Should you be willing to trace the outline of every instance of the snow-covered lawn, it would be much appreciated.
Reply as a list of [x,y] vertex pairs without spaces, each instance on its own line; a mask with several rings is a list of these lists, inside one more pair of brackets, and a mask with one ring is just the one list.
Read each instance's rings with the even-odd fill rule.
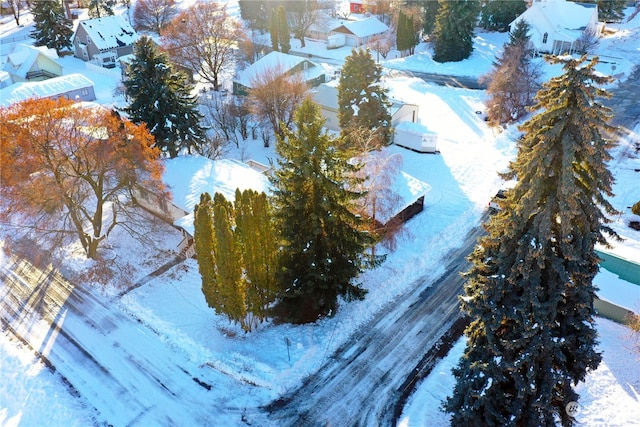
[[[207,307],[201,292],[197,264],[191,259],[124,296],[112,308],[138,317],[144,326],[153,329],[164,343],[167,351],[185,356],[195,366],[209,366],[230,379],[223,383],[254,384],[243,399],[248,408],[256,408],[299,384],[304,377],[320,367],[325,359],[376,311],[393,302],[418,278],[425,275],[434,278],[440,273],[443,258],[482,217],[489,199],[502,185],[495,172],[504,170],[515,154],[516,129],[512,127],[500,132],[490,129],[476,112],[483,110],[485,92],[436,86],[411,77],[397,77],[386,80],[391,96],[419,104],[421,123],[438,134],[440,154],[418,154],[395,146],[390,149],[404,156],[403,170],[430,185],[431,189],[425,199],[425,211],[408,222],[406,237],[378,270],[365,273],[361,279],[369,293],[365,301],[343,304],[335,317],[300,326],[264,324],[256,333],[245,334]],[[83,399],[71,396],[58,376],[45,368],[30,352],[3,333],[0,337],[0,426],[33,425],[61,426],[86,425],[93,415],[84,406]],[[627,426],[640,420],[640,372],[637,368],[637,357],[624,347],[629,335],[628,329],[605,320],[598,320],[604,362],[580,387],[582,411],[578,418],[585,425]],[[440,402],[453,387],[450,371],[462,352],[465,341],[460,340],[450,353],[423,382],[409,403],[401,420],[403,426],[448,425],[447,416],[439,411]],[[427,45],[421,45],[417,56],[382,61],[383,65],[397,69],[476,76],[488,71],[495,54],[507,39],[505,34],[477,32],[476,50],[470,59],[457,64],[438,64],[432,61]],[[613,205],[624,213],[612,225],[625,239],[610,251],[640,262],[640,233],[625,226],[631,203],[640,199],[638,183],[639,159],[617,157],[612,167],[617,180]],[[625,78],[633,63],[640,63],[640,16],[630,23],[617,25],[621,31],[600,42],[600,49],[608,55],[618,58],[615,72]],[[118,80],[111,75],[89,72],[81,61],[72,57],[61,59],[66,74],[80,71],[94,81],[99,103],[120,105],[125,101],[113,92]],[[147,253],[123,240],[111,242],[111,250],[134,264],[143,262]],[[244,147],[256,161],[265,162],[276,155],[272,147],[265,149],[259,141],[249,141]],[[624,293],[607,288],[607,298],[627,302],[634,297],[634,285],[624,284]],[[14,37],[24,31],[3,18],[0,28],[0,37]],[[309,42],[306,52],[322,56],[339,54],[338,50],[327,51],[321,43]],[[224,414],[214,414],[226,425],[243,425],[239,418]],[[211,390],[211,400],[230,392],[227,388]],[[604,271],[597,279],[608,285],[615,281]],[[167,230],[167,241],[177,245],[178,235]],[[601,72],[611,72],[610,64],[603,64]],[[80,269],[80,262],[72,262],[68,268]],[[145,266],[135,279],[152,269]],[[239,159],[244,154],[239,151],[231,154]],[[558,72],[547,67],[547,76]],[[640,305],[640,285],[636,299]],[[2,56],[8,46],[2,44]]]

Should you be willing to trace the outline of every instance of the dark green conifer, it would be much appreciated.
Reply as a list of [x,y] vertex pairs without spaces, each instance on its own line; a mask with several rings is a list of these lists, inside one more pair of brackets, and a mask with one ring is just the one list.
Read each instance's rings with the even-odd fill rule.
[[291,46],[290,39],[291,33],[288,20],[286,11],[284,6],[280,5],[277,11],[278,33],[278,39],[281,52],[286,53],[290,52]]
[[275,9],[271,9],[269,24],[270,38],[273,51],[280,51],[279,44],[279,32],[278,17]]
[[205,130],[200,124],[203,115],[198,111],[197,97],[192,95],[193,87],[182,72],[174,70],[168,56],[159,50],[151,38],[143,36],[134,45],[134,58],[130,64],[124,84],[126,96],[130,105],[122,109],[134,123],[145,123],[155,138],[155,145],[165,154],[172,158],[177,156],[181,150],[196,151],[206,142]]
[[351,54],[347,57],[343,66],[338,88],[338,101],[339,109],[338,116],[342,137],[349,145],[349,136],[354,132],[362,128],[374,131],[379,146],[389,145],[391,138],[391,126],[390,103],[387,96],[387,91],[381,84],[382,68],[374,61],[369,50],[361,49],[354,49]]
[[31,34],[35,41],[35,46],[43,46],[56,49],[57,53],[72,47],[71,38],[73,34],[73,24],[71,20],[66,18],[63,7],[60,3],[54,0],[38,0],[32,3],[32,9],[34,24],[34,29]]
[[319,316],[335,314],[338,304],[338,298],[343,296],[347,300],[364,298],[366,291],[352,281],[371,263],[364,253],[373,242],[371,235],[364,231],[364,219],[354,214],[355,203],[362,195],[351,190],[359,180],[355,174],[357,166],[351,163],[344,151],[337,149],[338,142],[323,130],[324,121],[317,105],[307,98],[295,113],[294,130],[285,129],[285,138],[277,138],[276,150],[279,155],[278,165],[272,178],[274,215],[281,239],[279,281],[282,287],[282,306],[286,318],[294,322],[314,322]]
[[526,10],[527,5],[525,1],[503,0],[490,0],[485,2],[481,10],[480,26],[488,30],[493,31],[505,32],[509,30],[509,24],[513,21]]
[[443,0],[439,0],[440,5],[435,25],[433,46],[434,50],[434,55],[433,59],[438,62],[453,62],[460,61],[469,57],[473,50],[473,42],[474,30],[480,8],[480,2],[477,0],[461,0],[455,1]]
[[457,383],[445,407],[452,415],[452,426],[555,426],[558,419],[565,426],[573,425],[573,420],[564,408],[571,402],[579,400],[573,387],[598,366],[602,356],[596,351],[597,334],[594,322],[595,311],[593,305],[596,288],[592,281],[599,267],[594,245],[606,243],[605,235],[617,237],[608,225],[610,216],[616,213],[609,201],[613,178],[607,167],[612,143],[603,136],[610,131],[610,110],[596,100],[608,93],[597,87],[611,80],[595,72],[596,58],[587,64],[585,57],[578,59],[552,59],[552,63],[563,63],[564,73],[544,85],[537,95],[534,109],[539,112],[521,127],[525,137],[519,141],[518,155],[503,178],[517,180],[515,187],[507,192],[502,211],[486,224],[488,235],[482,238],[471,256],[472,266],[468,273],[462,305],[473,321],[466,331],[468,340],[465,353],[454,372]]

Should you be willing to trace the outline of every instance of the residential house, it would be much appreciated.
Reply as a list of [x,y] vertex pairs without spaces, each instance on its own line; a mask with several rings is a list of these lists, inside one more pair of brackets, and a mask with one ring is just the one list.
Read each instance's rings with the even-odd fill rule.
[[[340,131],[338,116],[339,107],[338,104],[338,80],[319,85],[312,93],[312,97],[315,103],[319,105],[321,113],[326,120],[325,127],[330,130],[336,131]],[[396,99],[390,98],[391,105],[390,112],[392,119],[392,127],[396,127],[399,123],[406,122],[418,122],[418,115],[419,109],[418,105],[404,102]]]
[[266,55],[242,71],[233,82],[233,94],[238,95],[246,95],[256,82],[263,76],[270,72],[275,72],[292,75],[301,73],[304,81],[308,83],[311,87],[315,87],[326,81],[325,73],[325,69],[306,58],[274,51]]
[[375,0],[351,0],[349,3],[349,9],[350,13],[354,14],[375,13],[377,12],[377,6]]
[[510,24],[510,30],[514,31],[517,21],[524,20],[530,25],[530,40],[531,48],[537,53],[548,53],[556,55],[575,52],[581,48],[581,39],[585,37],[597,37],[600,32],[601,28],[598,22],[598,9],[596,3],[580,3],[564,0],[534,0],[530,7]]
[[120,16],[114,15],[104,17],[85,20],[79,22],[76,30],[72,38],[73,47],[75,56],[85,61],[91,61],[101,66],[108,68],[115,68],[118,57],[133,53],[133,45],[138,38],[137,34],[130,25]]
[[183,238],[178,247],[178,251],[189,257],[196,255],[193,243],[194,229],[194,207],[199,202],[201,193],[207,192],[213,196],[217,192],[223,194],[227,200],[234,201],[236,189],[245,190],[250,189],[260,192],[269,192],[269,182],[266,175],[239,161],[228,159],[213,160],[197,155],[190,155],[164,160],[165,169],[163,180],[172,193],[172,200],[160,199],[156,196],[140,190],[136,196],[136,201],[145,208],[174,226],[182,232]]
[[45,46],[35,47],[30,45],[18,44],[8,56],[6,62],[3,67],[3,71],[8,73],[12,83],[40,81],[55,77],[61,76],[63,67],[57,62],[58,56],[55,49],[50,49]]
[[351,21],[345,22],[329,31],[329,36],[333,34],[344,34],[346,39],[346,46],[357,47],[367,44],[372,38],[381,35],[389,31],[389,27],[375,17],[370,17],[365,19],[357,21]]
[[72,100],[85,101],[94,101],[96,98],[93,82],[82,74],[70,74],[45,80],[32,82],[22,82],[0,89],[0,105],[5,107],[11,104],[31,98],[46,98],[57,99],[61,97],[65,97]]

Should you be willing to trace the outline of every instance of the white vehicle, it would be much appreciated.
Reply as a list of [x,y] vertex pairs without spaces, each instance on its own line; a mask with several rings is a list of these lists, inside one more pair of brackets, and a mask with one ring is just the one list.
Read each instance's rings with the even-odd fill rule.
[[397,145],[422,153],[434,153],[438,152],[437,147],[437,134],[429,130],[424,126],[420,124],[411,122],[401,122],[394,129],[393,142]]
[[500,200],[504,200],[506,198],[505,191],[506,190],[500,189],[493,198],[489,201],[488,208],[490,214],[494,214],[502,210],[502,209],[499,202]]

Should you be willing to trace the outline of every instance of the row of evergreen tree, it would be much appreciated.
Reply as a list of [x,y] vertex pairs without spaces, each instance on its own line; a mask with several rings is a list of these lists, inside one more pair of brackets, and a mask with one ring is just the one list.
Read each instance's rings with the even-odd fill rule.
[[351,156],[338,137],[332,137],[323,129],[324,123],[318,106],[307,98],[295,112],[293,130],[286,129],[284,137],[277,137],[276,150],[279,158],[271,179],[273,190],[271,197],[251,191],[236,192],[234,204],[219,194],[203,194],[195,210],[195,242],[199,268],[202,278],[202,290],[208,305],[249,331],[267,317],[277,317],[290,322],[309,322],[336,312],[340,296],[346,300],[362,299],[367,292],[353,281],[365,269],[380,262],[381,258],[364,255],[375,242],[375,236],[367,231],[365,220],[356,212],[356,202],[364,195],[356,190],[360,178],[357,173],[359,166],[350,162]]

